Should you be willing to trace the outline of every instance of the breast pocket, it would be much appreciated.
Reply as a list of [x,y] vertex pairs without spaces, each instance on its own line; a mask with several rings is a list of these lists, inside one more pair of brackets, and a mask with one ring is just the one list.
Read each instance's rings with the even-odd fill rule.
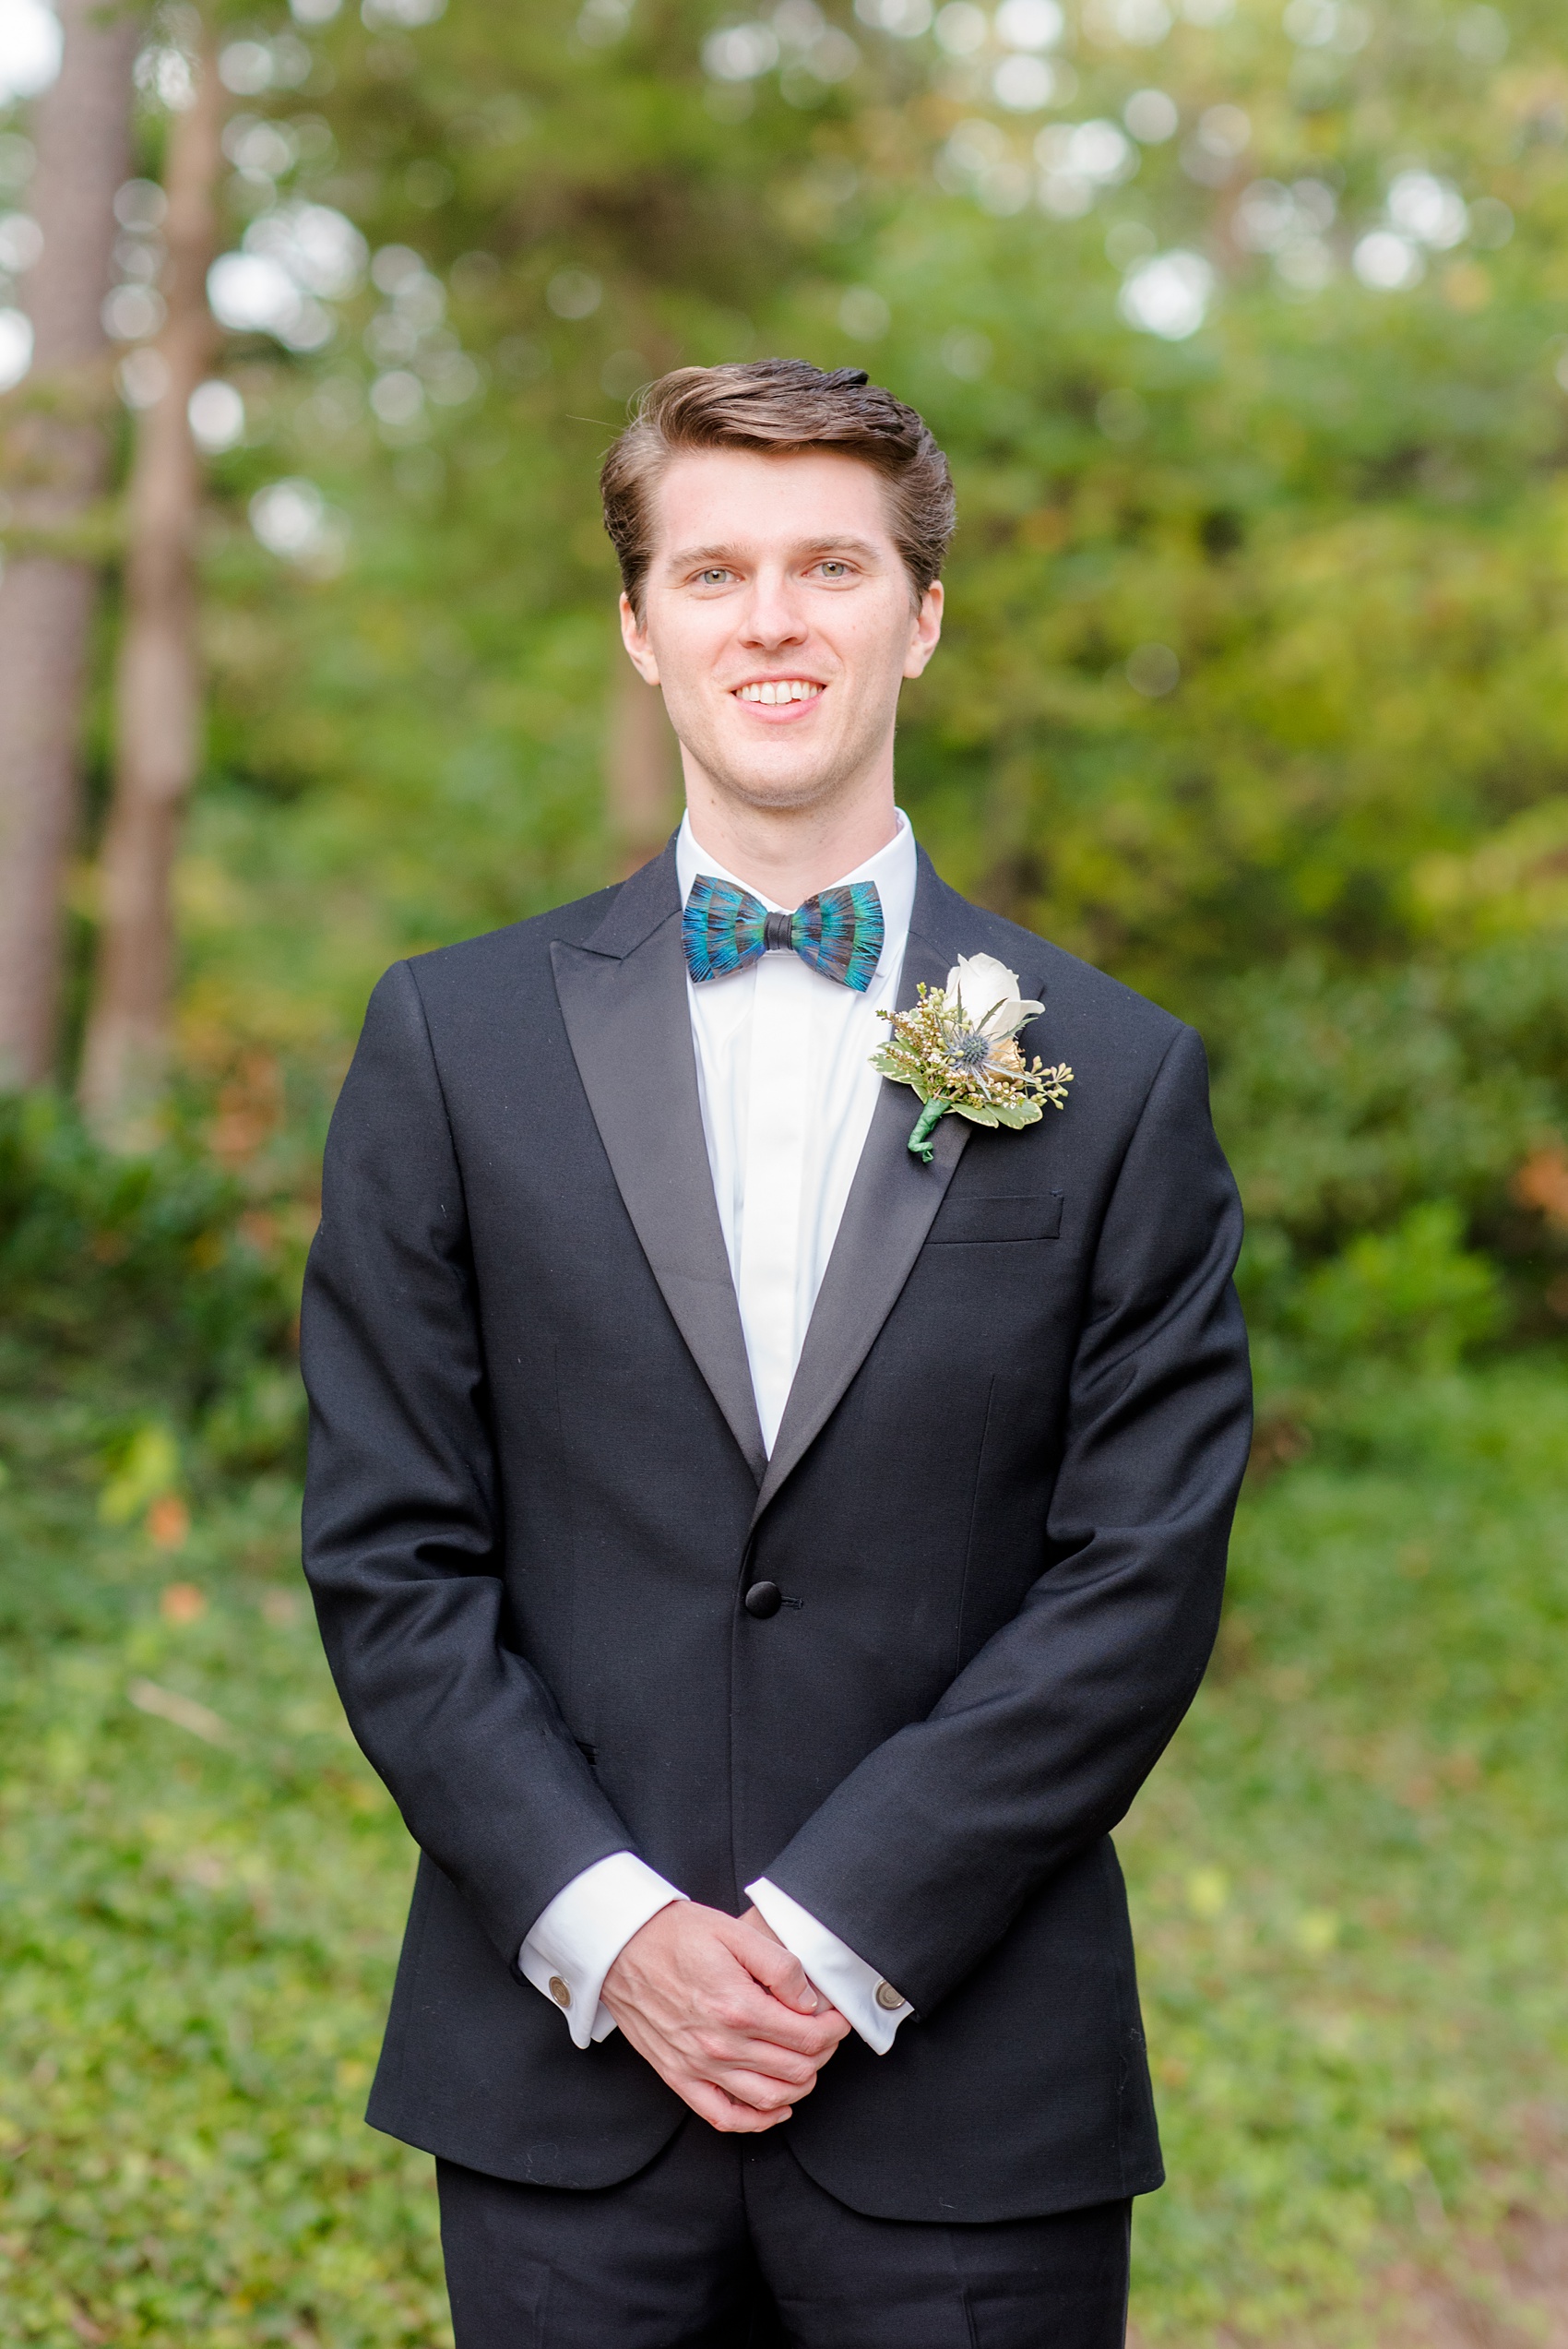
[[1060,1191],[1013,1196],[949,1197],[940,1209],[929,1231],[927,1246],[1051,1240],[1059,1238],[1064,1198]]

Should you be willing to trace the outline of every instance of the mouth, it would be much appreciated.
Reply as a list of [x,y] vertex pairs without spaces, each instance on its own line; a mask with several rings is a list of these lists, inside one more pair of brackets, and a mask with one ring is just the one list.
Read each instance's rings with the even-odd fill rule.
[[799,677],[786,677],[749,682],[734,689],[734,698],[750,707],[778,708],[805,704],[819,698],[824,689],[818,681]]

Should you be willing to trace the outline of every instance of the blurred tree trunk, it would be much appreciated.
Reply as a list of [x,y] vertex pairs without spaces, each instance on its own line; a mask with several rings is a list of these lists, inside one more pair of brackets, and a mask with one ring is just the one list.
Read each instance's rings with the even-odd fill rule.
[[622,877],[638,868],[663,847],[678,814],[678,745],[665,712],[661,691],[645,684],[617,647],[608,744],[607,801],[617,873]]
[[168,315],[157,346],[167,374],[160,397],[140,415],[128,494],[124,619],[117,677],[114,790],[101,850],[99,956],[80,1078],[81,1104],[95,1126],[109,1138],[125,1130],[159,1094],[164,1079],[175,953],[172,886],[182,810],[199,760],[202,690],[197,636],[196,540],[202,473],[188,419],[189,399],[212,364],[219,339],[207,302],[206,279],[218,246],[217,192],[225,101],[210,44],[198,54],[194,101],[171,125],[165,173],[167,258],[161,284]]
[[20,419],[7,434],[8,530],[22,544],[0,578],[0,1085],[41,1082],[53,1068],[60,992],[63,888],[77,813],[77,769],[88,645],[99,578],[97,563],[69,551],[71,530],[106,488],[112,455],[106,340],[101,320],[115,231],[112,199],[130,170],[131,75],[139,24],[91,0],[59,0],[65,36],[62,72],[34,109],[37,158],[30,205],[43,234],[42,255],[28,282],[27,305],[34,330],[33,373],[14,401]]

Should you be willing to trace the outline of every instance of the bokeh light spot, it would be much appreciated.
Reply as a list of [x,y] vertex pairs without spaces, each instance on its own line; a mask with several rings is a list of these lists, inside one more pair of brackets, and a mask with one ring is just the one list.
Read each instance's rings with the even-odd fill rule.
[[993,21],[998,40],[1006,47],[1018,51],[1033,52],[1053,48],[1062,40],[1065,28],[1064,15],[1057,0],[1003,0]]
[[191,432],[198,447],[208,455],[221,454],[240,444],[245,430],[245,411],[243,397],[233,385],[215,377],[197,386],[191,395],[186,411]]
[[59,71],[63,51],[63,37],[58,17],[40,0],[0,0],[0,105],[37,95],[52,84]]
[[1159,89],[1149,88],[1135,91],[1124,105],[1123,118],[1128,131],[1143,144],[1158,144],[1170,140],[1179,126],[1179,111],[1175,102],[1168,93]]
[[6,391],[24,379],[30,366],[33,348],[33,330],[30,322],[23,312],[13,307],[0,307],[0,392]]
[[1119,307],[1123,319],[1137,330],[1171,341],[1186,340],[1198,331],[1206,321],[1215,285],[1215,273],[1210,264],[1196,253],[1177,248],[1138,264],[1127,274],[1119,297]]

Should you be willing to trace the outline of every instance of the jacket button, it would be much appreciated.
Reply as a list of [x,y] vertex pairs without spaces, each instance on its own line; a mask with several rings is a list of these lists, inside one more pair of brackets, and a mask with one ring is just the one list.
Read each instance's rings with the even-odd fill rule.
[[771,1617],[779,1610],[783,1597],[777,1584],[769,1580],[761,1580],[751,1586],[744,1594],[743,1603],[745,1609],[752,1616],[762,1619]]
[[552,1975],[549,1983],[550,1993],[553,2000],[564,2009],[570,2007],[572,1995],[569,1987],[564,1979],[558,1975]]
[[902,2008],[907,2002],[899,1992],[887,1981],[884,1980],[878,1984],[873,1994],[875,2002],[879,2008],[890,2012]]

